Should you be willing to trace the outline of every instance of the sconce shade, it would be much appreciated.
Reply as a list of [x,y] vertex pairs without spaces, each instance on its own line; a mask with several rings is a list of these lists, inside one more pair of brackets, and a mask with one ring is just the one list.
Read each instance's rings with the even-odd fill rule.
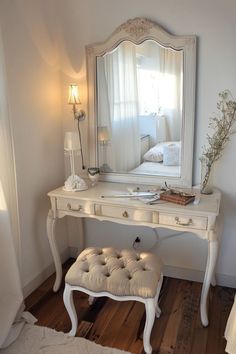
[[71,104],[75,105],[76,104],[81,104],[81,102],[79,98],[79,94],[78,85],[72,84],[70,85],[69,86],[69,94],[68,103]]
[[108,142],[110,139],[110,135],[107,127],[105,126],[100,126],[102,127],[98,127],[98,141],[101,142]]
[[79,97],[79,95],[78,86],[74,84],[70,84],[72,85],[69,85],[69,96],[68,103],[73,105],[72,111],[74,116],[74,119],[77,120],[78,128],[78,139],[74,137],[71,141],[70,138],[69,138],[67,146],[71,146],[71,142],[72,142],[73,147],[74,145],[76,150],[80,150],[81,154],[81,159],[82,169],[85,169],[83,153],[81,136],[80,125],[80,121],[84,120],[86,115],[84,110],[77,110],[76,104],[81,104]]
[[79,133],[75,131],[76,132],[67,132],[65,133],[64,146],[64,150],[67,151],[77,151],[81,149],[80,139],[79,137]]

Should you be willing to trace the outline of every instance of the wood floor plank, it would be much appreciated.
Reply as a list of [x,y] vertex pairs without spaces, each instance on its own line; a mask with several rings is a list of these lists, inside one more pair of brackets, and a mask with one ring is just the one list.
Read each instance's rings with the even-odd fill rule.
[[91,329],[93,325],[93,322],[90,322],[82,320],[78,326],[78,328],[76,336],[86,338],[86,337]]
[[119,332],[125,321],[134,304],[131,300],[126,302],[118,302],[118,306],[117,310],[107,324],[106,329],[102,334],[98,340],[95,342],[105,345],[113,347],[115,341],[120,343],[120,346],[122,346],[122,342],[123,338],[119,341]]
[[[58,294],[50,293],[44,300],[44,301],[39,302],[39,304],[35,306],[31,309],[31,312],[38,320],[37,324],[39,325],[51,327],[55,324],[56,319],[64,308],[62,308],[62,303],[60,294]],[[55,305],[56,302],[56,307]]]
[[160,354],[174,354],[174,350],[175,350],[178,333],[179,328],[182,320],[183,312],[183,305],[184,299],[186,295],[186,288],[187,282],[183,282],[185,281],[179,283],[171,312],[169,316],[164,335],[162,339],[162,340],[159,351]]
[[159,352],[159,351],[163,338],[169,318],[170,314],[172,313],[172,309],[174,305],[177,292],[180,285],[181,281],[177,279],[165,278],[162,289],[159,304],[162,312],[161,313],[161,317],[156,319],[154,324],[151,336],[151,344],[153,348],[154,352]]
[[[104,306],[108,300],[109,299],[105,297],[102,297],[95,299],[91,306],[88,301],[87,303],[87,310],[86,314],[83,319],[88,322],[95,322],[96,318],[101,315],[100,314],[101,310]],[[88,300],[88,298],[87,296],[87,302]]]
[[[209,327],[203,327],[202,323],[201,322],[200,308],[198,308],[197,315],[194,328],[194,336],[192,340],[192,344],[191,349],[189,354],[198,354],[200,353],[207,354],[206,349],[207,344],[208,332]],[[210,290],[209,298],[211,303],[213,294]],[[201,288],[201,283],[200,286]]]
[[230,309],[230,304],[229,306],[230,301],[228,297],[228,292],[224,291],[224,288],[217,286],[213,290],[213,296],[210,305],[209,314],[210,324],[206,350],[207,354],[220,354],[225,351],[226,342],[224,338],[224,332],[226,323]]
[[144,304],[135,301],[132,308],[119,331],[119,332],[114,341],[113,344],[114,347],[118,347],[124,350],[131,351],[131,348],[134,340],[136,343],[136,347],[139,346],[141,351],[142,350],[143,344],[142,339],[140,339],[139,334],[139,326],[145,312],[145,309]]
[[191,348],[194,335],[195,325],[197,314],[199,309],[200,295],[200,289],[198,283],[191,282],[187,282],[184,289],[184,300],[182,304],[182,318],[178,330],[178,334],[175,347],[174,354],[190,353]]
[[114,315],[117,311],[119,307],[119,303],[113,300],[109,299],[108,300],[105,305],[101,310],[99,315],[96,319],[91,330],[86,337],[88,339],[92,341],[99,342],[100,337],[102,336],[105,331],[106,333],[106,329]]
[[[31,312],[38,320],[37,325],[47,326],[53,328],[59,331],[63,331],[68,332],[71,327],[71,323],[67,312],[64,305],[63,298],[63,293],[62,288],[57,294],[53,293],[52,291],[42,300],[38,304],[31,308]],[[87,296],[82,295],[77,292],[75,295],[75,305],[79,323],[85,315],[87,311],[89,306]]]
[[218,287],[220,297],[220,301],[223,306],[222,307],[220,321],[220,337],[221,339],[219,344],[220,350],[220,352],[224,352],[222,351],[225,350],[226,345],[226,341],[224,337],[224,334],[226,325],[225,325],[229,316],[233,304],[235,293],[235,288],[232,292],[232,289]]

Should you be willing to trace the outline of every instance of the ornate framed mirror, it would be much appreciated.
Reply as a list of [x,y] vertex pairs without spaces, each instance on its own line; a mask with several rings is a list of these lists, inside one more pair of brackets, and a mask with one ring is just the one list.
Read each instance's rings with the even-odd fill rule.
[[101,180],[120,182],[148,184],[162,184],[166,182],[171,185],[188,187],[192,185],[192,169],[194,126],[195,102],[196,40],[196,36],[179,36],[171,35],[156,24],[144,18],[136,18],[126,22],[117,28],[114,32],[105,42],[86,46],[88,85],[89,111],[89,165],[100,167],[101,173]]

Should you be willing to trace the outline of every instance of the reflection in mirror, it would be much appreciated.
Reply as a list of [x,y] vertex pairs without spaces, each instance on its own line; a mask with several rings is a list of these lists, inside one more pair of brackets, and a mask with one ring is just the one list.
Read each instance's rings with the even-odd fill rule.
[[98,157],[99,167],[102,172],[127,173],[176,177],[181,177],[181,138],[183,95],[183,50],[176,50],[162,46],[153,40],[146,40],[137,45],[129,41],[123,41],[116,48],[102,56],[96,56],[97,84],[97,125]]
[[165,182],[173,186],[192,187],[192,176],[195,100],[196,41],[196,35],[173,35],[169,33],[155,23],[145,18],[133,18],[122,24],[103,42],[87,45],[86,50],[88,85],[88,98],[89,118],[88,133],[89,165],[101,168],[100,180],[112,182],[157,185],[161,185]]

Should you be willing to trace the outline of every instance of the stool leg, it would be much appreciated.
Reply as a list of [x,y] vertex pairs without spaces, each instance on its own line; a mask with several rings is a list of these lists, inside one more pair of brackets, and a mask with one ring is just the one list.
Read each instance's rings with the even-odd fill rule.
[[161,310],[158,304],[156,304],[156,309],[155,314],[156,312],[156,317],[159,318],[161,314]]
[[160,292],[162,286],[163,280],[163,274],[161,273],[160,279],[158,283],[157,290],[155,298],[155,309],[156,317],[159,318],[161,314],[161,310],[158,303]]
[[73,291],[70,285],[66,283],[65,288],[63,295],[63,298],[64,304],[69,315],[72,325],[71,331],[68,333],[70,337],[71,336],[75,336],[77,330],[78,322],[77,315],[74,304],[73,297]]
[[146,354],[151,354],[152,352],[152,348],[150,344],[150,337],[152,328],[154,323],[155,315],[155,306],[156,308],[155,300],[154,298],[150,298],[145,301],[146,315],[146,319],[143,337],[143,340],[144,350]]

